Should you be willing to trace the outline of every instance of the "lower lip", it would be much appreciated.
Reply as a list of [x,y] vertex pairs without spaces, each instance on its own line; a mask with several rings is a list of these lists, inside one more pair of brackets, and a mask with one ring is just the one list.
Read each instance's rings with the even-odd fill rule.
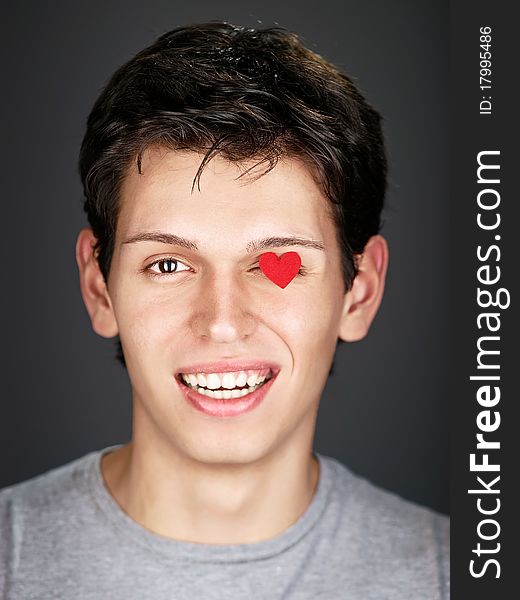
[[215,417],[233,417],[241,415],[254,409],[261,403],[274,381],[275,375],[269,381],[253,392],[243,397],[232,399],[214,399],[199,393],[195,390],[186,386],[178,381],[178,383],[187,399],[194,408],[203,413]]

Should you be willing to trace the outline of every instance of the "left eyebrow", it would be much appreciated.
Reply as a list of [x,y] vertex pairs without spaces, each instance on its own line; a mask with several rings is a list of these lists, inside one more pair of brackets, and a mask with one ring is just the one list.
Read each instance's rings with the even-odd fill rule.
[[288,237],[269,237],[249,242],[246,247],[246,251],[249,253],[269,248],[273,248],[291,246],[298,246],[316,249],[324,251],[325,247],[322,242],[305,238],[290,236]]
[[185,238],[169,233],[158,231],[154,231],[150,232],[144,232],[138,233],[123,241],[122,244],[130,244],[142,241],[147,241],[156,242],[164,244],[181,246],[190,250],[197,250],[198,248],[196,243]]

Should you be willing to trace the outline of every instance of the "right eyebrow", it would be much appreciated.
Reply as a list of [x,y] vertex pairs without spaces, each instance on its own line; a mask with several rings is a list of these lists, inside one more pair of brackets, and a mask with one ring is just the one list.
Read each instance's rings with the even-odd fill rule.
[[187,239],[176,235],[158,231],[153,231],[151,232],[142,232],[135,234],[123,241],[123,244],[129,244],[144,241],[149,241],[172,245],[177,245],[192,250],[198,250],[198,247],[196,243]]

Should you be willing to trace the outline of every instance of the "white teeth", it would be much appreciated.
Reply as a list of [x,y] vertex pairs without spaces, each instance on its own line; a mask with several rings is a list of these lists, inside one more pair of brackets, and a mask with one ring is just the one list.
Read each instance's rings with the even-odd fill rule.
[[182,381],[200,393],[211,398],[222,399],[240,398],[252,392],[261,386],[264,382],[270,378],[271,373],[267,374],[264,369],[262,376],[258,370],[250,370],[246,371],[220,373],[196,373],[181,374]]
[[208,389],[215,390],[221,387],[221,380],[219,375],[212,373],[206,375],[206,386]]
[[240,390],[236,389],[232,390],[212,390],[201,388],[197,388],[198,393],[202,394],[210,398],[219,399],[224,399],[239,398],[247,395],[256,390],[260,386],[253,386],[255,387],[250,387]]
[[225,373],[222,377],[222,387],[230,390],[236,387],[236,381],[235,374],[233,373]]
[[247,379],[247,385],[251,387],[255,385],[256,385],[258,376],[257,374],[251,374]]
[[236,387],[243,387],[246,385],[247,381],[247,375],[244,371],[240,371],[236,377],[235,379],[235,383]]

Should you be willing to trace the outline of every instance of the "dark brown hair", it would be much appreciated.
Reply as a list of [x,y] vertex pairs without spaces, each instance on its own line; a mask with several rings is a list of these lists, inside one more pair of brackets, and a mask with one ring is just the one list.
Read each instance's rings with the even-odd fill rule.
[[168,148],[204,152],[204,157],[192,184],[197,183],[206,164],[215,154],[236,162],[253,159],[266,163],[265,173],[274,167],[280,156],[293,156],[305,161],[328,199],[336,225],[341,250],[345,287],[349,290],[356,273],[356,256],[362,252],[369,238],[378,233],[386,186],[386,161],[380,115],[367,102],[347,75],[302,44],[298,36],[281,27],[259,29],[243,28],[224,22],[209,22],[180,27],[164,34],[116,71],[92,107],[80,152],[79,169],[84,191],[84,207],[97,242],[95,248],[101,272],[108,280],[118,216],[120,184],[133,164],[140,174],[142,153],[151,145],[162,145]]

